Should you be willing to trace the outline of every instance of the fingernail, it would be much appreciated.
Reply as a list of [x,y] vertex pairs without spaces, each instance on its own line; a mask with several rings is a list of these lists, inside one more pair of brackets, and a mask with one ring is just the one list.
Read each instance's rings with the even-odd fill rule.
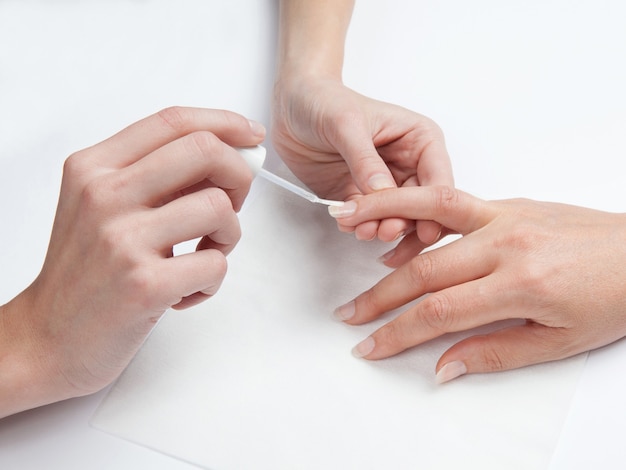
[[396,241],[401,238],[405,236],[408,232],[407,230],[403,230],[403,231],[398,232],[394,239],[393,238],[392,242]]
[[382,255],[377,259],[380,263],[384,263],[390,259],[395,255],[396,251],[396,249],[393,249]]
[[364,357],[371,353],[374,349],[375,345],[375,340],[371,337],[369,337],[364,340],[358,344],[352,349],[352,353],[355,357],[360,358]]
[[453,361],[446,364],[437,372],[436,376],[436,380],[437,384],[441,384],[452,380],[458,377],[467,373],[467,368],[465,364],[461,361]]
[[378,173],[370,177],[368,181],[368,186],[374,191],[392,188],[396,186],[394,181],[390,176],[386,174]]
[[351,301],[346,304],[337,308],[333,313],[334,318],[339,321],[345,321],[351,319],[355,314],[355,301]]
[[266,133],[266,131],[265,127],[261,124],[255,121],[251,120],[249,120],[249,124],[252,131],[255,136],[264,137]]
[[357,205],[355,201],[346,201],[343,205],[339,206],[328,206],[328,211],[331,216],[336,218],[347,217],[353,214],[356,210]]

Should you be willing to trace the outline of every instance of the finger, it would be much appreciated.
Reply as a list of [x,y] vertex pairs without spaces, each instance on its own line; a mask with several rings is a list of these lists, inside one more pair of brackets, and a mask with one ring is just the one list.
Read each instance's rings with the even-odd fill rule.
[[460,233],[469,233],[485,225],[497,215],[497,209],[488,202],[479,199],[461,191],[447,186],[430,186],[426,187],[413,187],[385,190],[347,202],[343,206],[329,207],[329,212],[333,217],[340,218],[342,224],[355,226],[369,220],[378,220],[383,218],[396,217],[418,220],[433,220]]
[[442,225],[436,222],[432,221],[425,220],[416,221],[416,233],[418,237],[421,241],[427,245],[431,245],[435,243],[440,239],[442,231]]
[[[490,252],[485,253],[469,239],[463,239],[429,252],[417,256],[388,275],[371,288],[358,296],[352,301],[336,310],[335,317],[351,324],[360,324],[374,320],[384,313],[400,307],[425,294],[483,277],[493,270],[495,263],[495,258]],[[458,297],[464,290],[457,290]],[[434,303],[432,298],[429,303]]]
[[454,186],[454,180],[451,162],[446,148],[442,133],[438,133],[437,135],[433,135],[429,143],[423,150],[417,165],[417,170],[418,184],[421,186],[436,186],[441,185],[450,186]]
[[389,218],[380,221],[377,234],[379,240],[386,242],[394,241],[403,236],[410,231],[414,230],[415,222],[410,220],[397,218]]
[[176,310],[183,310],[199,304],[206,300],[212,297],[201,292],[197,292],[195,293],[183,298],[180,302],[170,307]]
[[[397,185],[388,167],[379,154],[374,145],[369,124],[364,116],[360,114],[350,114],[344,118],[344,123],[337,126],[337,133],[331,137],[331,143],[339,152],[346,162],[356,185],[363,194],[367,194],[384,189],[395,188]],[[342,133],[339,129],[351,129],[350,133]]]
[[240,239],[241,233],[239,222],[229,198],[223,190],[216,188],[209,188],[180,197],[165,205],[150,212],[146,217],[146,221],[143,225],[147,231],[143,239],[150,240],[151,245],[159,248],[164,252],[168,252],[173,245],[207,235],[213,242],[212,248],[217,248],[225,254],[229,253]]
[[[373,240],[376,236],[378,232],[379,224],[379,220],[370,220],[356,226],[350,226],[344,225],[340,223],[338,227],[340,231],[348,233],[354,233],[357,240],[368,241]],[[349,196],[348,200],[357,199],[363,195],[359,194],[358,195]]]
[[565,358],[587,350],[578,344],[576,335],[571,329],[550,327],[531,322],[522,325],[506,328],[486,335],[474,336],[466,339],[454,345],[443,354],[436,367],[437,374],[436,379],[438,383],[446,382],[465,374],[502,371]]
[[186,308],[214,295],[219,290],[227,271],[227,262],[224,254],[217,250],[209,249],[181,255],[163,260],[163,266],[160,271],[160,275],[164,277],[171,292],[171,299],[169,305],[176,309]]
[[[390,218],[381,220],[378,231],[378,238],[382,241],[386,242],[393,241],[405,235],[410,232],[415,230],[416,226],[415,221],[397,218]],[[402,187],[409,187],[417,185],[417,176],[411,176],[402,183]]]
[[512,303],[507,293],[501,291],[499,283],[481,279],[443,290],[428,296],[399,316],[376,331],[368,338],[355,347],[355,355],[369,359],[379,359],[388,357],[447,333],[463,331],[509,318],[510,312],[505,308]]
[[[454,186],[454,181],[452,167],[443,136],[443,133],[439,132],[433,136],[429,144],[424,148],[417,165],[418,184],[421,186],[438,186],[436,185]],[[435,222],[422,220],[417,222],[417,234],[420,240],[427,244],[432,244],[436,242],[441,235],[442,225]]]
[[133,199],[151,206],[158,205],[180,191],[199,183],[215,186],[226,190],[231,197],[236,211],[240,208],[247,194],[253,178],[252,172],[239,153],[232,147],[221,141],[215,134],[208,132],[194,132],[161,147],[118,173],[118,177],[122,178],[128,191]]
[[367,221],[355,227],[354,230],[355,236],[357,240],[370,241],[375,239],[378,231],[379,223],[378,221]]
[[[396,268],[402,265],[420,253],[430,245],[425,243],[420,240],[415,232],[410,232],[400,241],[396,247],[381,256],[379,260],[388,267]],[[451,232],[444,228],[439,239],[442,239],[451,234]]]
[[251,146],[260,143],[265,135],[265,131],[261,125],[233,112],[222,110],[182,107],[171,107],[162,110],[129,126],[91,149],[97,156],[98,164],[115,168],[122,168],[129,165],[168,143],[196,131],[210,131],[219,137],[224,142],[232,146]]

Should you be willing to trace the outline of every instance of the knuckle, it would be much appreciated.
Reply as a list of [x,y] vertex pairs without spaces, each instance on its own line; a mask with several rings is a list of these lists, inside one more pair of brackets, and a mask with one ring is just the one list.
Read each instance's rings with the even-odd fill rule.
[[460,200],[461,196],[460,192],[456,189],[452,187],[448,186],[438,186],[435,195],[435,206],[438,211],[444,213],[448,213],[458,207]]
[[520,222],[505,232],[501,233],[494,241],[494,248],[510,250],[521,252],[526,252],[534,243],[535,236],[534,231],[528,224],[522,217],[519,217]]
[[222,218],[227,216],[234,211],[230,198],[224,190],[217,188],[210,188],[207,190],[202,192],[202,195],[200,199],[204,210],[216,214],[216,216]]
[[421,306],[421,317],[426,326],[436,331],[449,332],[454,331],[455,318],[454,315],[454,310],[451,305],[451,302],[445,294],[438,293],[436,294],[432,294],[422,301]]
[[158,116],[166,126],[178,133],[184,132],[188,129],[191,118],[187,109],[180,106],[172,106],[160,110],[157,114]]
[[117,218],[113,218],[112,220],[98,225],[95,229],[95,236],[100,250],[107,255],[111,263],[116,265],[124,271],[132,271],[138,264],[136,239],[139,228],[134,224],[125,223]]
[[212,257],[211,266],[211,271],[217,279],[217,284],[221,283],[221,280],[223,280],[227,273],[228,269],[228,264],[227,259],[225,255],[219,251],[215,251],[215,255]]
[[248,130],[250,126],[248,119],[241,115],[237,113],[230,111],[221,109],[213,111],[217,114],[218,119],[223,122],[226,128],[239,129],[244,129]]
[[413,257],[407,266],[408,283],[413,286],[421,286],[429,283],[433,279],[435,271],[434,263],[431,255],[430,256],[429,252]]
[[[210,255],[207,259],[205,268],[202,272],[202,276],[206,276],[206,273],[209,273],[208,278],[204,280],[206,287],[201,291],[207,295],[214,295],[219,289],[228,271],[228,265],[226,257],[223,253],[214,249],[208,250]],[[199,281],[203,282],[200,278]]]
[[89,214],[94,214],[111,213],[117,211],[124,206],[124,196],[126,188],[131,184],[128,180],[121,175],[111,175],[97,177],[85,183],[82,189],[80,200],[82,208]]
[[356,300],[356,309],[359,313],[359,317],[370,318],[376,316],[380,313],[379,299],[377,293],[376,288],[372,288],[362,293]]
[[510,360],[507,360],[507,354],[502,348],[502,344],[490,341],[489,335],[481,335],[473,338],[473,339],[479,352],[478,362],[482,364],[481,369],[487,372],[506,370],[514,367]]
[[108,203],[111,192],[107,181],[99,178],[91,181],[83,187],[81,195],[81,204],[85,209],[87,213],[97,213]]
[[516,267],[516,270],[512,273],[513,277],[513,282],[518,292],[525,296],[529,296],[537,300],[541,303],[549,302],[549,299],[554,299],[554,280],[559,277],[559,267],[549,265],[541,260],[535,258],[522,260]]
[[164,292],[168,292],[166,287],[156,271],[141,263],[134,263],[133,267],[127,270],[127,274],[125,280],[126,292],[133,298],[135,303],[138,304],[139,309],[143,310],[152,308],[154,303],[163,297]]
[[377,349],[387,349],[391,348],[394,350],[403,350],[411,346],[410,342],[408,339],[410,336],[405,326],[401,324],[398,320],[395,320],[390,322],[378,330],[375,334],[375,341]]
[[63,168],[63,174],[71,180],[79,179],[86,170],[86,163],[87,159],[82,151],[80,151],[72,154],[65,160]]
[[443,130],[439,124],[431,118],[423,115],[417,115],[415,118],[414,125],[415,127],[428,143],[427,145],[431,144],[431,143],[444,140],[444,134]]
[[221,141],[212,133],[208,131],[198,131],[190,134],[186,140],[186,142],[189,146],[189,152],[191,156],[203,157],[213,155],[220,150]]

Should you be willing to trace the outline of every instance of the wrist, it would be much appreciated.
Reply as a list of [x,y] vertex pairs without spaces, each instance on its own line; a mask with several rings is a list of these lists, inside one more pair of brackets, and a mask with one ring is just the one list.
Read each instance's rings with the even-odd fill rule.
[[345,40],[354,4],[354,0],[321,0],[313,2],[309,0],[281,0],[279,10],[279,28],[277,76],[292,75],[322,77],[341,80],[344,56],[344,50]]
[[8,303],[0,307],[0,378],[0,418],[67,398],[71,396],[61,385],[63,377],[53,373],[51,365],[53,356],[38,339],[39,335],[31,320],[34,312],[32,300],[29,295],[29,288]]

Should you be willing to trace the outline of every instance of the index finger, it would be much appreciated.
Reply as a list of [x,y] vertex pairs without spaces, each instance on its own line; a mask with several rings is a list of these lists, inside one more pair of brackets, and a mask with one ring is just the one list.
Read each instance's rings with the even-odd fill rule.
[[199,131],[210,131],[230,146],[252,146],[261,142],[264,137],[264,129],[260,124],[250,121],[242,115],[224,110],[184,107],[171,107],[162,110],[131,125],[90,149],[97,156],[99,164],[116,168],[123,168],[137,161],[146,155],[173,141],[192,133]]
[[416,220],[433,220],[461,234],[467,234],[484,226],[492,220],[498,213],[497,209],[490,203],[448,186],[428,186],[424,187],[408,187],[381,191],[347,202],[342,206],[329,207],[329,214],[338,219],[343,225],[356,226],[370,220],[377,220],[394,217]]

